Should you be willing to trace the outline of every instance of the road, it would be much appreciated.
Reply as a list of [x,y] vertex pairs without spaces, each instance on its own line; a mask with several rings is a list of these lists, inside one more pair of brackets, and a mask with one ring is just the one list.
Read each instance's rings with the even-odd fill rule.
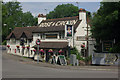
[[1,53],[3,54],[2,57],[2,77],[5,78],[118,78],[118,71],[116,70],[96,70],[85,68],[87,69],[69,69],[55,68],[45,67],[31,64],[27,64],[23,62],[19,61],[16,60],[6,55],[9,55],[5,53],[5,52]]

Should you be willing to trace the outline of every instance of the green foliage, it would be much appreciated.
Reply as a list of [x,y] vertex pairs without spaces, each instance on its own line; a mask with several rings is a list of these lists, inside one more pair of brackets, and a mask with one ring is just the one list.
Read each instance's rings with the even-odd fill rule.
[[91,55],[87,57],[86,57],[84,61],[86,62],[91,61],[92,61],[92,55]]
[[71,54],[73,54],[78,55],[78,51],[76,47],[75,46],[72,50],[71,48]]
[[120,53],[120,42],[116,45],[112,47],[114,48],[110,48],[109,52],[112,53]]
[[86,59],[83,57],[79,54],[77,54],[77,59],[80,60],[84,61]]
[[5,39],[2,43],[2,45],[6,45],[6,41]]
[[55,10],[48,13],[50,14],[47,14],[47,19],[60,18],[67,17],[78,16],[78,11],[79,11],[78,7],[73,5],[74,4],[61,4],[63,5],[59,5],[54,9]]
[[[32,26],[37,25],[37,19],[33,16],[32,15],[30,12],[23,13],[22,8],[20,5],[20,2],[5,2],[7,3],[2,3],[2,37],[3,41],[4,41],[7,35],[16,27],[21,27]],[[10,29],[11,27],[11,31]]]
[[[120,27],[119,21],[120,23],[119,18],[120,2],[111,2],[107,3],[109,2],[105,3],[107,2],[102,2],[98,11],[96,12],[98,13],[94,13],[94,17],[92,19],[92,24],[91,22],[92,26],[92,30],[91,28],[92,35],[95,39],[96,37],[96,41],[98,45],[97,46],[98,49],[96,50],[99,52],[101,52],[100,46],[101,48],[100,40],[114,40],[114,39],[116,40],[116,44],[114,46],[118,47],[117,46],[117,44],[118,44],[120,40],[120,35],[119,37],[120,32],[119,25]],[[115,52],[119,50],[114,50]],[[117,49],[119,48],[115,48]]]

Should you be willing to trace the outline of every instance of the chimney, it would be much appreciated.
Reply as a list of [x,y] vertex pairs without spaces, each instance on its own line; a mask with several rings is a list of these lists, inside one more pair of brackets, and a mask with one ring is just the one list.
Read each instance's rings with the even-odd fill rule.
[[46,15],[40,14],[38,16],[38,25],[44,20],[46,20]]
[[79,20],[81,20],[85,22],[86,22],[86,10],[81,8],[80,7],[79,14]]

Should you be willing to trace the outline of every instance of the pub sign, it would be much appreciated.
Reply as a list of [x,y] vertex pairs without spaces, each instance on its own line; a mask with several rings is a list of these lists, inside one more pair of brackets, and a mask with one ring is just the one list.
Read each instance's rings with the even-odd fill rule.
[[65,28],[65,36],[68,37],[72,37],[73,35],[73,26],[71,25],[66,25]]

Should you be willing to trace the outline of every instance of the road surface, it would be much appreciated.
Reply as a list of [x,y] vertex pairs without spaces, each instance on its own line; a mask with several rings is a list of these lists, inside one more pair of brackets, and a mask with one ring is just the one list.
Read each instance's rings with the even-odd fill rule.
[[[37,65],[29,64],[23,62],[18,60],[12,59],[15,58],[16,58],[16,56],[12,57],[8,57],[10,56],[4,51],[3,50],[2,57],[2,77],[5,78],[118,78],[118,72],[115,68],[115,70],[110,70],[104,69],[106,70],[96,69],[97,70],[93,69],[88,69],[90,68],[82,69],[83,68],[79,69],[71,69],[55,68],[45,67]],[[12,56],[14,55],[9,55]],[[29,62],[31,62],[30,60]]]

